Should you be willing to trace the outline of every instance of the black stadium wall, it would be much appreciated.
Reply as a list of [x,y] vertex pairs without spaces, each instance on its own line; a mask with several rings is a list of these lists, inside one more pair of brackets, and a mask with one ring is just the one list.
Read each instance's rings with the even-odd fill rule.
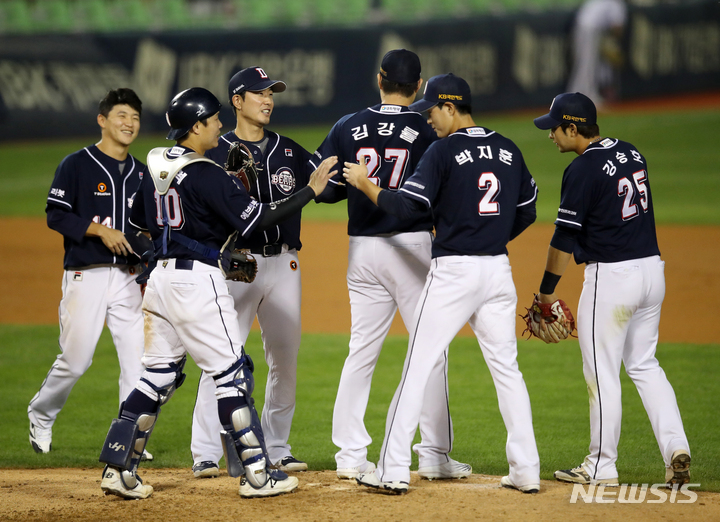
[[[416,51],[421,58],[424,79],[449,71],[465,78],[472,88],[474,111],[481,112],[546,106],[553,96],[565,90],[570,68],[570,33],[575,13],[566,11],[497,16],[410,25],[382,25],[352,29],[288,29],[269,31],[192,31],[66,35],[0,36],[0,141],[96,134],[97,103],[111,87],[131,86],[143,99],[143,132],[163,132],[168,128],[163,114],[173,94],[191,86],[208,87],[227,106],[227,80],[240,68],[256,65],[263,67],[272,78],[285,80],[289,89],[277,97],[273,124],[327,124],[378,101],[375,75],[384,52],[401,46]],[[720,3],[714,0],[683,5],[658,5],[650,7],[632,7],[622,46],[626,60],[619,82],[619,98],[628,100],[661,95],[720,89]],[[232,119],[226,106],[223,115],[225,122]]]

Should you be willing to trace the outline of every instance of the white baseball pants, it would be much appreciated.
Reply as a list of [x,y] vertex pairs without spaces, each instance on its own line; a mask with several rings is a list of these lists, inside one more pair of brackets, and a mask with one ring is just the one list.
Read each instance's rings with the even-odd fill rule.
[[[414,330],[413,315],[430,265],[432,236],[430,232],[397,233],[389,237],[350,236],[347,279],[350,298],[352,322],[349,352],[342,371],[333,414],[332,441],[341,450],[336,453],[337,468],[348,468],[364,465],[367,460],[367,447],[372,441],[364,422],[373,373],[385,338],[398,308],[409,333]],[[446,342],[432,361],[427,361],[429,371],[427,393],[416,396],[423,413],[416,419],[414,428],[420,423],[422,442],[414,447],[420,458],[421,466],[434,466],[448,461],[446,456],[452,449],[453,433],[448,404]]]
[[59,307],[60,336],[59,345],[61,352],[57,357],[40,389],[31,401],[28,410],[29,419],[34,424],[45,429],[51,428],[75,384],[91,365],[96,346],[106,321],[113,338],[120,366],[119,389],[119,401],[123,402],[134,388],[144,369],[141,360],[143,352],[143,321],[141,309],[142,298],[140,286],[135,281],[137,275],[135,267],[119,266],[104,266],[93,268],[65,271],[62,284],[62,297]]
[[636,386],[648,415],[666,466],[670,464],[673,452],[679,449],[689,449],[674,391],[655,356],[661,308],[665,292],[664,263],[658,256],[613,263],[591,263],[586,266],[584,284],[578,307],[578,333],[583,359],[583,370],[589,393],[591,434],[590,451],[582,466],[593,479],[618,478],[616,464],[622,413],[620,370],[623,362],[629,376]]
[[[253,283],[227,281],[237,315],[241,342],[245,344],[256,314],[260,326],[268,372],[261,423],[270,460],[274,463],[291,454],[291,447],[288,443],[296,402],[297,360],[301,339],[301,273],[296,250],[285,251],[281,254],[269,257],[254,256],[258,263],[258,273]],[[206,461],[218,462],[223,455],[219,432],[222,428],[218,416],[215,398],[215,385],[212,378],[203,372],[200,379],[197,398],[193,414],[191,449],[195,463]]]
[[539,458],[533,431],[530,401],[525,383],[517,363],[517,345],[515,331],[517,298],[507,255],[494,256],[446,256],[434,259],[415,312],[417,328],[411,336],[402,379],[393,399],[387,416],[385,437],[376,473],[381,481],[410,481],[411,445],[422,411],[423,403],[417,399],[426,396],[434,361],[443,358],[447,346],[467,321],[476,335],[496,388],[499,408],[508,433],[506,446],[510,480],[517,486],[539,483]]

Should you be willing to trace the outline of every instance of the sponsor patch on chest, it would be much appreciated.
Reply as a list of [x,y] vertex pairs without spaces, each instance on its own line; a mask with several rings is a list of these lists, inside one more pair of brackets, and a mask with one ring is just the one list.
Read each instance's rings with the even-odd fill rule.
[[289,195],[293,193],[296,183],[293,172],[290,168],[284,167],[279,169],[276,173],[272,174],[270,178],[273,185],[284,195]]

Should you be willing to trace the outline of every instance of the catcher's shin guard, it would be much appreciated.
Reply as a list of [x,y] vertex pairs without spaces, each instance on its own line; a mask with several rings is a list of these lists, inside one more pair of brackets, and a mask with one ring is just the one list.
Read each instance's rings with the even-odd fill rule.
[[251,395],[254,385],[252,360],[245,355],[226,371],[215,377],[219,416],[223,427],[221,434],[228,471],[231,476],[238,476],[244,472],[247,482],[254,488],[258,489],[263,487],[271,477],[277,480],[281,480],[287,477],[283,472],[269,469],[269,461],[259,418]]
[[[160,410],[158,406],[154,413],[143,413],[137,414],[124,409],[126,403],[122,404],[119,418],[113,420],[101,452],[99,461],[121,470],[126,470],[133,474],[137,469],[148,440],[157,419]],[[132,393],[140,393],[136,391]]]

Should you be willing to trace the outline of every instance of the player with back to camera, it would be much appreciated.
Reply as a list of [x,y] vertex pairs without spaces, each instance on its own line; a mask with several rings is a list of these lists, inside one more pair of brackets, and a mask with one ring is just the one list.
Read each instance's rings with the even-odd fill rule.
[[107,464],[103,472],[101,486],[105,492],[127,498],[148,498],[154,489],[142,483],[136,472],[140,455],[153,429],[162,405],[166,403],[185,378],[183,371],[186,355],[190,354],[198,366],[214,380],[226,462],[230,476],[242,476],[238,493],[243,497],[272,496],[296,490],[299,480],[271,468],[259,419],[251,396],[254,386],[252,361],[244,352],[236,313],[225,279],[237,234],[248,236],[257,228],[268,228],[294,214],[324,189],[337,158],[327,158],[311,177],[307,186],[286,200],[273,205],[258,203],[218,165],[202,155],[208,150],[217,146],[222,125],[219,119],[220,104],[213,94],[202,88],[190,88],[174,97],[166,114],[171,128],[167,138],[178,141],[175,147],[153,149],[148,155],[148,171],[139,188],[132,209],[131,224],[151,234],[155,250],[143,303],[145,318],[145,350],[143,359],[146,369],[136,387],[122,405],[118,418],[113,421],[102,449],[100,461]]
[[[307,471],[307,464],[295,458],[288,443],[295,406],[297,360],[301,339],[301,276],[298,253],[301,247],[300,234],[301,210],[271,228],[255,231],[248,237],[237,238],[236,248],[249,250],[258,261],[258,275],[252,283],[227,281],[238,316],[242,342],[246,341],[256,314],[260,325],[268,372],[261,422],[269,457],[274,466],[284,471]],[[236,128],[221,136],[218,146],[208,151],[205,156],[224,166],[231,145],[241,143],[249,149],[259,171],[257,182],[250,190],[251,195],[261,203],[273,203],[289,196],[305,187],[312,171],[308,162],[310,154],[292,140],[265,129],[274,108],[273,94],[287,89],[284,82],[270,79],[262,68],[253,66],[243,69],[231,77],[228,88],[230,103],[236,117]],[[220,429],[212,379],[204,372],[201,377],[194,411],[191,447],[194,461],[193,471],[196,478],[219,476],[218,462],[223,453],[218,433]]]
[[358,484],[394,493],[407,493],[410,479],[411,446],[424,405],[417,399],[427,396],[433,361],[446,357],[446,348],[465,323],[469,323],[477,338],[497,391],[499,408],[508,433],[506,447],[510,474],[501,478],[501,485],[528,493],[539,492],[539,459],[534,436],[530,401],[523,377],[518,368],[515,327],[517,298],[505,245],[534,222],[537,188],[518,147],[510,140],[487,128],[476,126],[472,114],[470,89],[466,81],[449,73],[433,77],[428,82],[423,99],[411,105],[410,110],[429,111],[428,120],[441,139],[430,146],[413,173],[397,191],[384,190],[368,180],[366,164],[344,163],[344,177],[383,210],[403,220],[432,210],[436,235],[432,248],[432,263],[414,314],[415,327],[411,332],[402,378],[391,403],[386,420],[385,437],[376,471],[357,476]]
[[585,264],[583,289],[578,306],[578,335],[583,361],[583,371],[589,392],[591,437],[590,452],[581,465],[572,469],[554,471],[555,479],[573,483],[619,485],[616,466],[622,414],[620,373],[621,363],[636,386],[648,415],[666,467],[666,483],[683,485],[689,481],[690,452],[674,391],[655,356],[662,301],[665,293],[664,263],[661,259],[656,235],[653,206],[646,159],[632,144],[600,135],[595,104],[586,95],[577,92],[560,94],[552,102],[549,113],[533,120],[538,129],[550,130],[549,137],[561,152],[573,152],[578,155],[564,171],[555,232],[549,246],[545,272],[540,287],[539,300],[544,303],[556,302],[555,288],[573,255],[577,264]]
[[[339,200],[347,196],[349,247],[347,278],[352,318],[349,351],[342,371],[333,413],[332,442],[341,449],[336,453],[337,477],[352,480],[360,473],[374,471],[375,465],[367,460],[367,446],[372,442],[364,423],[373,372],[385,338],[398,308],[409,333],[414,329],[413,314],[430,265],[432,238],[432,219],[429,210],[407,219],[399,219],[376,207],[357,188],[340,185],[343,179],[339,176],[329,183],[323,198]],[[408,108],[422,84],[420,60],[416,54],[406,49],[390,50],[384,57],[377,78],[382,103],[344,117],[337,122],[316,152],[315,161],[336,154],[340,161],[356,162],[365,157],[369,169],[368,180],[394,192],[412,172],[426,149],[437,137],[422,115]],[[422,440],[414,449],[419,457],[419,475],[424,478],[463,478],[472,474],[472,467],[449,457],[453,441],[453,431],[448,402],[447,377],[447,349],[426,364],[432,369],[426,395],[416,397],[423,406],[423,414],[419,420]]]
[[[137,382],[142,372],[143,328],[141,288],[135,282],[140,262],[124,233],[131,228],[128,223],[130,203],[146,169],[144,164],[128,153],[129,148],[139,133],[142,102],[132,89],[122,88],[111,91],[100,101],[97,122],[101,129],[101,141],[65,157],[58,167],[48,195],[46,210],[48,227],[62,234],[65,252],[61,302],[59,308],[60,335],[59,344],[61,350],[40,388],[27,407],[30,424],[30,442],[36,453],[48,453],[52,446],[52,428],[73,387],[90,365],[105,322],[112,335],[120,364],[119,393],[120,403],[126,398]],[[146,451],[144,458],[153,458]]]

